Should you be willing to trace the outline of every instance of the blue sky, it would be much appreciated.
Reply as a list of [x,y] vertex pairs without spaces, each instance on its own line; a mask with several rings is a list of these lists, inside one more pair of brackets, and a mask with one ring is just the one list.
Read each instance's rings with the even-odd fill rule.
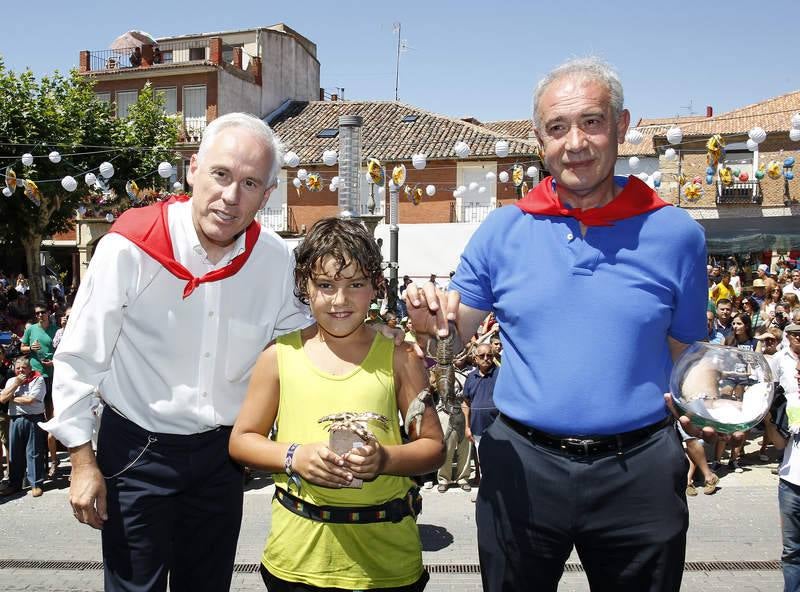
[[670,2],[615,0],[523,1],[519,0],[366,2],[352,0],[308,1],[237,0],[176,2],[141,0],[109,3],[81,0],[42,0],[15,4],[0,40],[0,52],[8,69],[19,70],[29,67],[38,75],[76,67],[80,50],[104,50],[116,36],[129,29],[141,29],[159,36],[248,28],[284,22],[318,44],[322,87],[344,87],[347,99],[390,99],[394,98],[396,37],[392,23],[402,22],[402,35],[410,49],[401,56],[399,100],[427,109],[457,117],[472,116],[484,121],[529,117],[532,87],[547,70],[570,57],[592,54],[605,58],[619,69],[634,122],[640,117],[667,117],[702,112],[708,104],[718,113],[799,89],[798,64],[798,3],[785,0],[756,3],[739,0],[716,2],[674,0]]

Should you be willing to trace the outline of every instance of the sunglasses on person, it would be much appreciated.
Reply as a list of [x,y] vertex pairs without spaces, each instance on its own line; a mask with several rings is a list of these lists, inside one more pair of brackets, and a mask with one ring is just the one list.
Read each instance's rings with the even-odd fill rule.
[[45,310],[36,310],[35,313],[36,315],[47,314],[47,311]]

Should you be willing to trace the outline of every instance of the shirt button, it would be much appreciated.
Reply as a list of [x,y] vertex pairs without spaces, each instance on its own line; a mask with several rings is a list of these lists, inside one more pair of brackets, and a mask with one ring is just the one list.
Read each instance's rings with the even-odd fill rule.
[[204,355],[205,358],[209,358],[211,354],[209,353],[211,352],[206,352]]
[[212,317],[214,316],[214,312],[213,311],[209,311],[208,316],[208,317]]
[[569,241],[573,240],[574,236],[572,233],[568,233],[566,236],[567,240]]
[[202,397],[205,398],[209,395],[208,394],[205,390],[202,394]]

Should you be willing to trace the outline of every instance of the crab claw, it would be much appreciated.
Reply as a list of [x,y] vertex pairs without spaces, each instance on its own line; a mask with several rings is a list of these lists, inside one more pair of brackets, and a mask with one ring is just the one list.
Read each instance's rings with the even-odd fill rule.
[[429,389],[423,389],[411,402],[408,407],[404,423],[408,432],[413,423],[413,426],[416,434],[419,435],[423,415],[427,404],[432,401],[432,396]]

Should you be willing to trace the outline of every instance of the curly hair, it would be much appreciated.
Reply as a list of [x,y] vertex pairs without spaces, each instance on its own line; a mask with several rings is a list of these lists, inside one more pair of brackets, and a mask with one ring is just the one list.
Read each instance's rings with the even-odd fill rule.
[[354,263],[367,277],[376,291],[380,293],[383,288],[384,281],[381,251],[373,238],[362,224],[355,220],[330,217],[322,219],[315,223],[304,239],[295,249],[294,295],[303,303],[309,304],[308,283],[312,278],[318,267],[326,257],[333,257],[337,265],[337,277],[349,264]]

